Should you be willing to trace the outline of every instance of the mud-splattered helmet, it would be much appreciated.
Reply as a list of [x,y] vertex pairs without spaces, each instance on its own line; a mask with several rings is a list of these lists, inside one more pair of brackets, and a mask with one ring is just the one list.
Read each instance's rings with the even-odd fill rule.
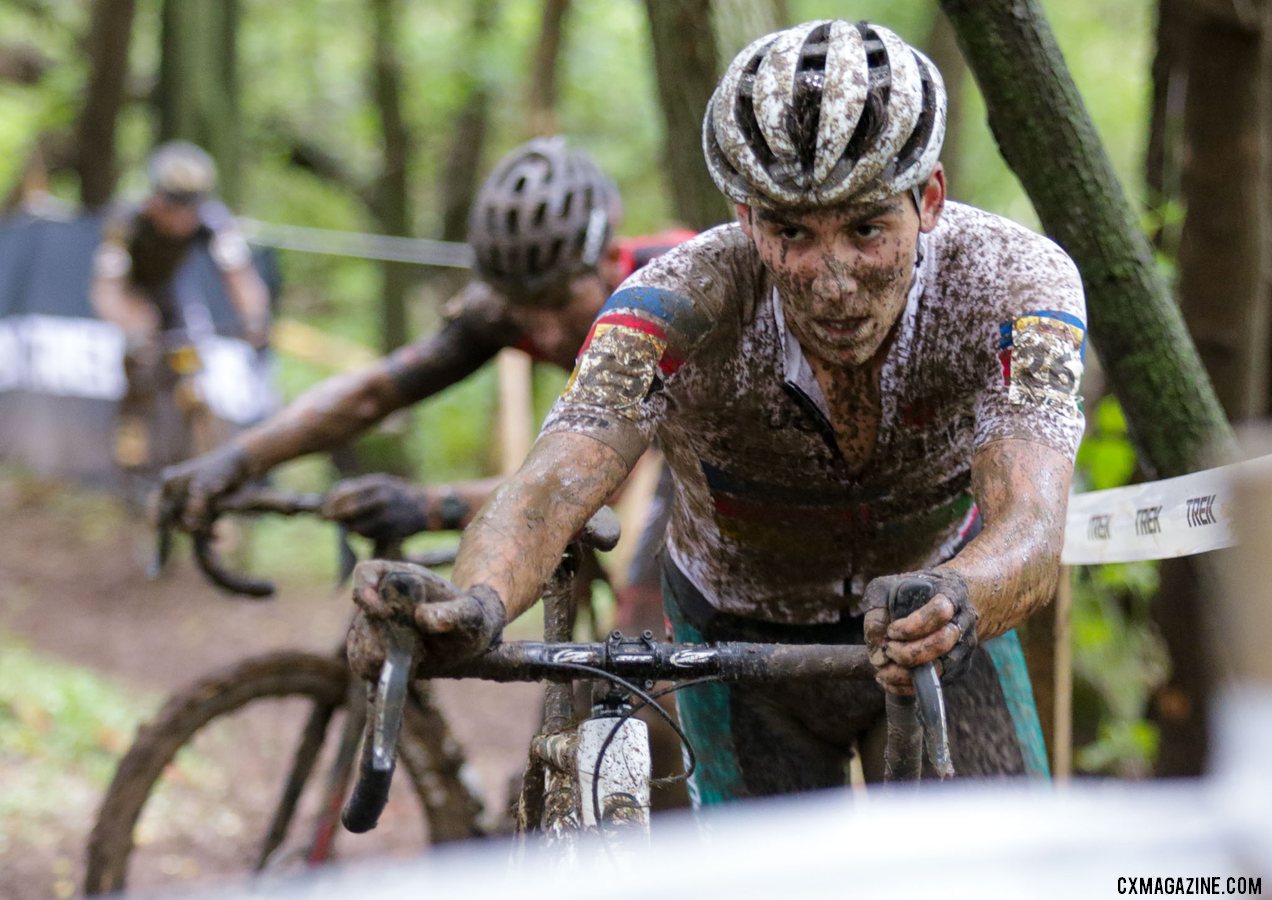
[[709,102],[703,128],[704,153],[711,176],[721,191],[734,202],[764,207],[818,207],[874,200],[922,187],[935,168],[944,135],[947,97],[939,71],[928,59],[889,30],[874,24],[830,20],[807,23],[757,39],[734,58]]
[[171,141],[160,145],[151,154],[147,163],[147,172],[152,190],[173,202],[182,203],[198,202],[213,192],[216,185],[216,172],[214,163],[210,155],[198,146],[185,141]]
[[481,187],[470,216],[468,241],[474,249],[478,274],[515,301],[533,303],[546,296],[546,290],[576,274],[596,268],[622,210],[616,187],[586,154],[569,148],[563,136],[533,139],[503,157]]

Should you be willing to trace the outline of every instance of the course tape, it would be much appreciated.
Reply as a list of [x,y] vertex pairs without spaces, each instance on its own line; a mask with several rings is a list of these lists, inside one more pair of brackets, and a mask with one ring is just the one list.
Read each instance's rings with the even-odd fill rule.
[[474,261],[473,251],[468,244],[384,235],[369,234],[268,223],[241,217],[238,221],[249,243],[296,251],[455,268],[471,268]]
[[1259,472],[1272,476],[1272,456],[1163,480],[1121,488],[1071,495],[1069,503],[1062,561],[1066,566],[1140,561],[1186,556],[1229,547],[1235,543],[1232,508],[1237,473]]

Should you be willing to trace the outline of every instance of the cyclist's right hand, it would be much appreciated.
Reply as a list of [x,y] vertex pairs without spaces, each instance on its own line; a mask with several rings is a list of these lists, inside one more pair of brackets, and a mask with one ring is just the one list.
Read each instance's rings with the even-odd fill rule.
[[421,633],[423,649],[430,662],[444,666],[476,657],[499,641],[506,618],[505,606],[495,591],[482,584],[463,590],[427,568],[413,564],[381,560],[371,560],[358,564],[353,573],[354,599],[359,609],[347,639],[348,660],[354,673],[369,680],[377,678],[385,657],[383,626],[391,620],[410,622]]
[[233,443],[227,443],[205,454],[166,468],[161,475],[160,517],[162,522],[178,525],[185,530],[193,532],[202,530],[210,519],[211,505],[216,499],[232,491],[244,483],[250,475],[247,454]]

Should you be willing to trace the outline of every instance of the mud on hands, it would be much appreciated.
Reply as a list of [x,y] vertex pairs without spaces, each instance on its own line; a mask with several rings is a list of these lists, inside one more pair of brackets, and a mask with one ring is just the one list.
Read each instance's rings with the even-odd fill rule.
[[419,654],[434,663],[461,662],[479,655],[499,641],[506,618],[504,604],[494,590],[483,584],[464,590],[426,568],[408,563],[372,560],[358,564],[354,571],[354,601],[359,609],[347,636],[347,655],[352,672],[366,680],[376,680],[385,660],[390,629],[407,627],[418,633]]
[[[967,581],[956,572],[942,569],[928,569],[917,572],[878,577],[867,585],[864,596],[865,613],[864,630],[872,664],[879,670],[877,680],[888,691],[905,695],[914,693],[908,669],[930,662],[940,663],[942,679],[956,678],[966,667],[977,645],[977,610],[971,605]],[[921,580],[931,585],[932,597],[922,608],[903,618],[891,621],[888,601],[901,582],[910,579]]]

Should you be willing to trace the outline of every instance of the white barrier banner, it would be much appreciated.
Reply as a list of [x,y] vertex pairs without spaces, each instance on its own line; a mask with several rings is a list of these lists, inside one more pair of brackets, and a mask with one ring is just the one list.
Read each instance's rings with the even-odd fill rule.
[[1070,496],[1062,561],[1066,566],[1137,561],[1185,556],[1229,547],[1236,543],[1232,525],[1233,474],[1238,470],[1261,469],[1272,473],[1272,456],[1140,485],[1074,495]]

